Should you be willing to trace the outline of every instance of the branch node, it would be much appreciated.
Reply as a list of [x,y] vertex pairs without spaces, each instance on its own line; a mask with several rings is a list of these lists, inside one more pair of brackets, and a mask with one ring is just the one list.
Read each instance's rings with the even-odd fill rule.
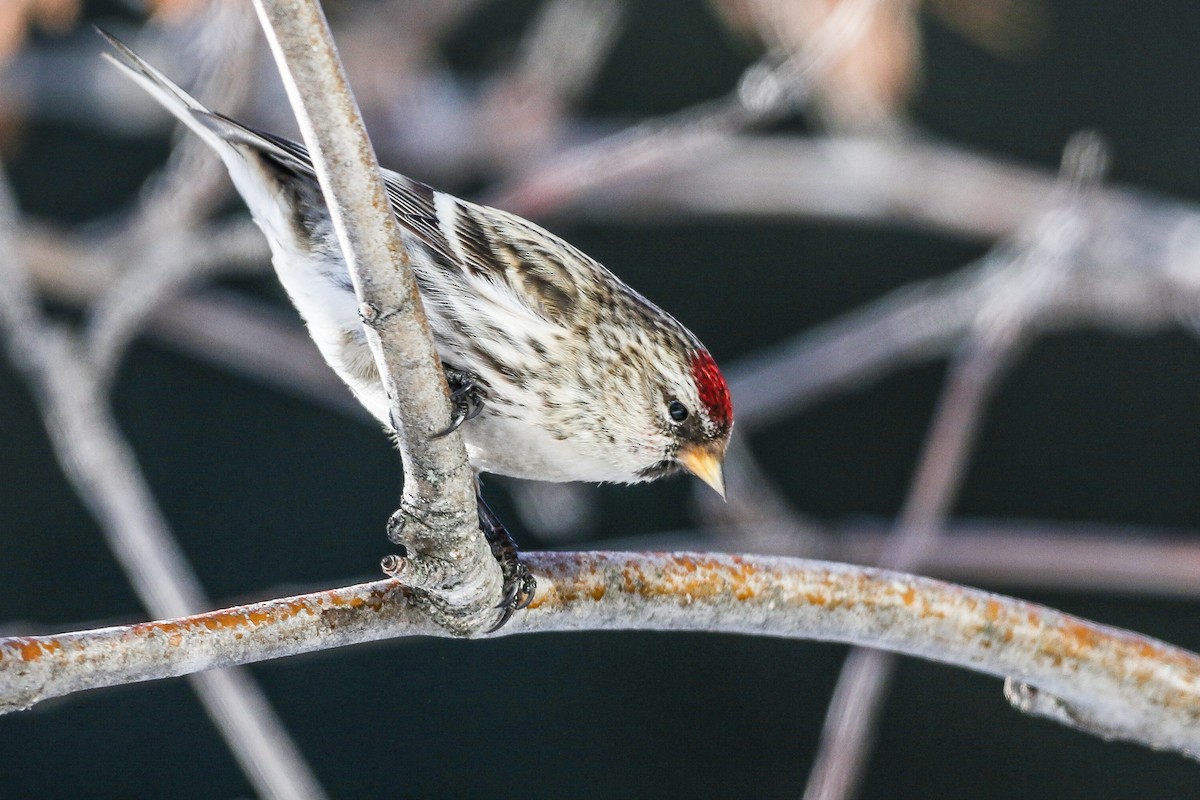
[[444,560],[434,557],[419,557],[390,554],[381,559],[380,566],[385,574],[402,582],[405,587],[424,592],[442,588],[456,574],[453,565],[448,565]]
[[427,506],[415,504],[407,491],[403,497],[399,508],[391,514],[386,525],[387,538],[393,543],[404,547],[410,552],[415,549],[415,539],[420,538],[419,531],[424,530],[427,536],[434,534],[442,527],[439,521],[433,518],[441,518],[442,523],[450,515],[440,514]]
[[436,556],[411,557],[390,554],[381,558],[380,567],[386,575],[401,582],[403,589],[409,590],[412,601],[423,608],[429,618],[453,636],[461,638],[472,638],[492,631],[486,626],[494,612],[491,608],[477,609],[476,587],[461,580],[461,570],[459,565]]
[[[405,492],[399,508],[389,517],[386,526],[387,538],[394,544],[403,546],[409,554],[425,552],[428,548],[425,544],[444,542],[447,531],[467,526],[473,527],[477,524],[474,519],[468,519],[460,509],[439,503],[443,507],[434,507],[423,502],[424,498]],[[434,545],[440,550],[445,546]]]
[[407,312],[408,308],[404,305],[398,306],[386,312],[382,311],[372,303],[364,301],[359,307],[359,318],[364,325],[376,330],[382,329],[390,320]]
[[[1032,685],[1007,677],[1004,684],[1004,698],[1017,710],[1028,715],[1046,718],[1068,727],[1097,737],[1106,741],[1137,741],[1154,749],[1167,749],[1165,743],[1153,738],[1135,738],[1127,731],[1108,722],[1098,719],[1094,711],[1079,707],[1064,699]],[[1197,757],[1192,751],[1183,747],[1182,752]]]
[[1065,725],[1075,727],[1079,723],[1067,703],[1057,696],[1008,676],[1005,680],[1003,690],[1005,699],[1019,712],[1051,719]]
[[405,569],[407,560],[405,556],[396,554],[390,554],[383,557],[380,562],[380,567],[382,572],[390,577],[398,579]]

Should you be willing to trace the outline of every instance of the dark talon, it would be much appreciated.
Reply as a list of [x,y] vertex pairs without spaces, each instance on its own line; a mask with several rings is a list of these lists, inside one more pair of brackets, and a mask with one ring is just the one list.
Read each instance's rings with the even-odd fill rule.
[[515,609],[517,597],[520,590],[520,584],[516,582],[504,586],[504,594],[500,602],[493,608],[500,609],[504,609],[510,612]]
[[491,633],[504,626],[517,610],[523,610],[530,605],[536,593],[536,580],[519,558],[516,545],[506,528],[486,504],[477,490],[477,505],[481,527],[496,559],[501,567],[504,580],[504,596],[496,607],[502,611],[499,620],[486,632]]
[[457,408],[451,419],[450,425],[446,428],[434,434],[432,438],[437,439],[445,437],[459,428],[465,421],[467,417],[458,413]]
[[441,438],[455,431],[465,423],[477,417],[484,409],[484,397],[482,388],[478,385],[478,378],[474,374],[443,365],[443,369],[451,389],[451,400],[454,406],[450,425],[445,429],[434,434],[433,438]]
[[523,599],[516,604],[515,610],[524,610],[530,606],[535,596],[537,587],[536,580],[533,576],[526,573],[523,579],[522,586]]
[[499,619],[494,625],[487,629],[486,634],[490,634],[495,632],[501,628],[509,621],[515,610],[514,608],[510,606],[504,610]]
[[470,407],[470,408],[463,422],[466,422],[474,419],[481,414],[484,409],[484,404],[475,395],[468,396],[467,403]]

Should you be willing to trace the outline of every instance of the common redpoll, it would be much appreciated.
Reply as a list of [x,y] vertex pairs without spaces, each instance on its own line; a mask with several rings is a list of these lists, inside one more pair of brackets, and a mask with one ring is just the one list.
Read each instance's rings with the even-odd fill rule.
[[[538,226],[504,211],[464,201],[385,169],[383,178],[403,235],[437,348],[456,400],[455,427],[461,425],[471,465],[478,471],[546,481],[642,482],[685,469],[724,495],[721,465],[733,421],[729,388],[709,353],[690,331],[585,254]],[[366,341],[351,281],[306,149],[297,143],[251,129],[207,109],[122,44],[105,34],[122,59],[110,59],[220,155],[235,185],[270,244],[277,274],[326,361],[374,417],[389,425],[389,403]],[[528,602],[533,583],[522,576],[516,602]],[[481,503],[484,530],[498,524]]]

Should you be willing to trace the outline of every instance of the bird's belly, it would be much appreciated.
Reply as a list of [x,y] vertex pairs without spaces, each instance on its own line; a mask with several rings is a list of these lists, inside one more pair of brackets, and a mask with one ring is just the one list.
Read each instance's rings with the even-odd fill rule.
[[579,451],[572,441],[557,439],[539,426],[513,418],[485,413],[479,417],[464,424],[462,428],[470,462],[476,470],[519,478],[551,482],[576,481],[601,482],[627,482],[630,478],[623,470]]

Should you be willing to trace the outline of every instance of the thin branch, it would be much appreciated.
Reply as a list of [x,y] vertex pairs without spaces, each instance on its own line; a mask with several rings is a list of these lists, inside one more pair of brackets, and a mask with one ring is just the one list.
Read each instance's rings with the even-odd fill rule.
[[524,34],[513,63],[499,80],[506,86],[498,91],[504,93],[533,91],[547,103],[559,109],[564,108],[590,86],[620,32],[624,8],[620,0],[552,0],[543,6]]
[[[743,135],[730,138],[714,157],[689,163],[686,169],[672,169],[643,180],[639,176],[594,187],[571,208],[584,217],[624,221],[699,216],[717,216],[744,219],[815,219],[867,224],[889,223],[974,240],[990,241],[1014,234],[1025,222],[1045,211],[1056,179],[1052,173],[972,151],[957,145],[916,134],[898,137]],[[1138,196],[1129,191],[1109,190],[1130,200]]]
[[[110,382],[129,344],[151,316],[164,316],[171,313],[165,306],[188,287],[221,274],[255,272],[265,265],[267,250],[260,230],[252,223],[240,220],[236,223],[220,225],[192,224],[185,228],[164,226],[153,240],[145,243],[89,309],[83,335],[87,358],[103,386]],[[123,241],[117,248],[123,251],[127,243]]]
[[[1132,594],[1183,599],[1200,599],[1200,532],[1142,527],[1041,520],[960,519],[944,522],[937,547],[927,555],[922,572],[931,576],[962,583],[1006,587]],[[805,532],[819,541],[795,540],[788,519],[754,528],[741,524],[713,526],[608,539],[600,543],[608,550],[701,550],[730,553],[752,548],[757,553],[785,556],[802,556],[817,548],[829,559],[868,566],[879,562],[895,523],[858,520]]]
[[[1013,276],[1000,291],[992,291],[972,323],[972,329],[951,368],[897,526],[880,558],[881,567],[910,570],[921,568],[942,537],[941,528],[961,484],[986,406],[1001,376],[1064,287],[1064,277],[1079,259],[1081,246],[1087,232],[1086,210],[1072,192],[1065,207],[1047,213],[1042,221],[1027,232],[1025,246],[1002,256],[1000,269]],[[879,651],[853,651],[842,668],[824,725],[817,757],[805,794],[806,800],[841,800],[856,796],[873,746],[879,713],[896,664],[893,656]],[[1078,142],[1067,149],[1069,154],[1088,149]]]
[[706,156],[721,152],[734,133],[782,118],[806,103],[814,76],[826,68],[864,35],[874,9],[885,0],[846,0],[836,6],[810,38],[810,46],[798,52],[773,52],[746,70],[730,94],[653,120],[648,120],[614,134],[563,151],[489,191],[483,201],[527,217],[548,214],[598,189],[631,181],[651,181],[668,170],[694,166]]
[[[964,338],[992,296],[1023,292],[1026,276],[1012,269],[1004,254],[985,258],[948,277],[909,285],[866,306],[741,361],[728,371],[741,428],[760,429],[832,394],[877,378],[905,365],[951,353]],[[1200,213],[1153,203],[1126,205],[1092,202],[1084,215],[1091,234],[1078,253],[1078,268],[1057,276],[1056,287],[1039,310],[1036,322],[1040,332],[1065,330],[1085,326],[1105,328],[1125,333],[1150,331],[1176,324],[1194,328],[1200,301]],[[1055,217],[1048,216],[1047,225],[1055,224]]]
[[[700,554],[580,553],[526,553],[526,559],[540,586],[532,606],[495,635],[559,631],[606,630],[704,631],[836,641],[882,648],[1002,677],[1012,676],[1061,698],[1077,720],[1085,719],[1109,735],[1200,758],[1200,656],[1137,634],[1091,623],[1035,604],[925,578],[839,564],[772,557]],[[194,671],[403,636],[454,636],[431,619],[396,580],[383,581],[248,605],[182,619],[54,635],[0,639],[0,697],[5,710],[26,708],[41,700],[93,688],[181,675]]]
[[[114,554],[145,607],[158,616],[179,616],[210,605],[152,496],[130,447],[120,434],[93,371],[89,369],[71,336],[42,319],[28,277],[17,256],[15,210],[6,182],[0,174],[0,252],[7,255],[0,259],[0,323],[12,360],[29,383],[61,467],[86,505],[92,510]],[[248,677],[208,673],[191,678],[201,701],[254,786],[264,796],[284,800],[325,797],[323,791],[259,689]]]
[[367,338],[388,396],[404,469],[403,526],[400,535],[408,553],[399,576],[412,586],[433,592],[449,606],[430,611],[464,635],[482,630],[494,617],[493,608],[501,594],[501,573],[478,526],[473,479],[461,435],[434,436],[449,426],[448,391],[406,252],[381,179],[379,169],[334,46],[331,33],[317,0],[254,0],[309,150],[353,281]]
[[[1196,532],[1164,531],[1139,527],[1041,521],[960,520],[943,526],[945,534],[925,562],[925,570],[934,575],[972,583],[980,582],[1011,587],[1032,587],[1127,593],[1174,598],[1200,598],[1200,536]],[[836,529],[838,558],[856,563],[874,563],[882,551],[884,538],[881,528],[867,525],[853,525]]]
[[[881,566],[908,569],[920,567],[942,537],[941,526],[962,478],[969,453],[988,397],[1011,353],[1011,340],[997,347],[971,346],[952,368],[932,424],[909,496],[894,534],[888,538],[880,562]],[[855,796],[873,744],[876,722],[895,665],[894,656],[878,651],[853,650],[845,662],[830,703],[816,759],[804,797],[808,800],[836,800]]]

